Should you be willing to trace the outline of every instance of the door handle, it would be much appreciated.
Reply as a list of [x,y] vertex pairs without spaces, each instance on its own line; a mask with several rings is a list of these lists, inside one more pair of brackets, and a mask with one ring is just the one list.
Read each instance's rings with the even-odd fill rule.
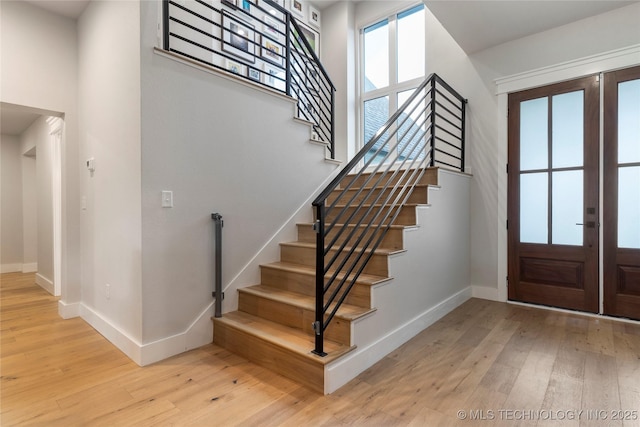
[[[589,228],[595,228],[596,226],[596,225],[595,221],[588,221],[586,224],[586,227]],[[584,226],[585,224],[581,223],[576,223],[576,225]]]

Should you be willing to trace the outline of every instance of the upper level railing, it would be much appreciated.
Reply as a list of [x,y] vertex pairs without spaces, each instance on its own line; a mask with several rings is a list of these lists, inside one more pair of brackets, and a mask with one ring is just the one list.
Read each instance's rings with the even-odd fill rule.
[[324,333],[403,207],[428,166],[441,166],[464,171],[465,135],[465,99],[454,90],[436,74],[432,74],[419,86],[405,103],[390,118],[313,202],[316,218],[315,229],[317,233],[316,264],[316,281],[315,346],[314,353],[324,355]]
[[163,0],[163,48],[203,64],[233,73],[256,84],[287,94],[297,100],[296,114],[298,118],[311,122],[313,128],[312,139],[327,143],[330,157],[335,158],[334,136],[335,88],[307,37],[304,29],[288,11],[269,0]]

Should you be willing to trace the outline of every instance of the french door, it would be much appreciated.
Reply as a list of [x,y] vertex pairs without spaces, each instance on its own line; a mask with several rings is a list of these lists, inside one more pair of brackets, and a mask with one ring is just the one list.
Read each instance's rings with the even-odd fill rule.
[[[508,191],[509,299],[595,313],[600,312],[600,294],[603,298],[603,314],[640,319],[640,67],[604,74],[603,163],[603,194],[599,195],[600,181],[600,84],[598,75],[516,93],[509,95],[509,170]],[[602,295],[600,292],[599,254],[602,225],[603,273]],[[603,206],[600,219],[600,198]]]
[[640,319],[640,66],[605,74],[604,80],[604,171],[604,310],[604,314]]

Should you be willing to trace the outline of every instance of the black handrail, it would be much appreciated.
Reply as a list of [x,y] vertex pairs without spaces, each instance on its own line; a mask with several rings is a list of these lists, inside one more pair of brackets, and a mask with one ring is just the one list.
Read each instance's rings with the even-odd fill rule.
[[[231,72],[256,84],[281,92],[297,100],[297,117],[311,123],[313,130],[312,137],[326,143],[331,158],[335,159],[335,87],[323,65],[303,33],[302,27],[287,10],[270,0],[248,4],[248,9],[225,2],[216,7],[213,3],[202,0],[183,2],[176,0],[162,0],[163,49],[215,68]],[[230,26],[244,27],[247,31],[232,33]],[[229,20],[228,26],[223,25],[225,19]]]
[[[316,266],[315,341],[314,353],[324,357],[324,332],[347,297],[424,174],[426,167],[445,166],[464,172],[465,132],[465,110],[466,100],[436,74],[431,74],[412,94],[406,102],[397,110],[314,201],[316,241]],[[328,199],[333,193],[334,199],[329,204]]]

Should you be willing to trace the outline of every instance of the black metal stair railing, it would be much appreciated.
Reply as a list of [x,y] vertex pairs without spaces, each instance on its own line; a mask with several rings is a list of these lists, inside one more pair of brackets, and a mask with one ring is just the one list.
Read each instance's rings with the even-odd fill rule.
[[420,181],[427,167],[439,166],[464,171],[465,145],[465,112],[466,100],[438,76],[433,73],[417,88],[409,98],[388,120],[313,202],[315,213],[315,230],[317,234],[316,271],[315,344],[314,353],[324,357],[324,333],[401,211],[415,187]]
[[267,88],[287,94],[297,100],[297,117],[311,123],[313,129],[312,138],[327,144],[330,157],[335,159],[335,87],[297,20],[285,9],[270,0],[257,2],[245,0],[163,0],[163,49],[180,55],[196,62],[233,73],[240,77]]

